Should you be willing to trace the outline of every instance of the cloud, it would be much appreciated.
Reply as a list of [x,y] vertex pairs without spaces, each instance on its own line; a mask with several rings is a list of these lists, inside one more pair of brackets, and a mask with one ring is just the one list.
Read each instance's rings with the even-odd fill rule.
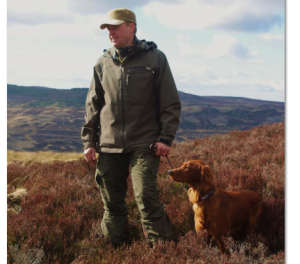
[[261,16],[249,13],[248,14],[246,13],[227,20],[214,26],[214,28],[218,28],[228,30],[244,32],[267,32],[272,28],[277,25],[281,27],[284,21],[283,17],[277,14],[266,14],[263,16]]
[[197,83],[208,84],[217,79],[216,75],[211,71],[208,66],[201,64],[196,63],[180,62],[175,62],[171,64],[172,72],[173,72],[176,79],[179,83],[187,85],[191,83]]
[[[88,14],[103,13],[105,14],[110,10],[117,8],[129,8],[127,9],[133,10],[134,8],[141,7],[148,4],[149,3],[153,1],[151,0],[138,0],[140,1],[132,0],[127,0],[126,2],[119,0],[115,0],[103,1],[99,2],[98,0],[84,0],[86,1],[78,0],[67,0],[70,10],[75,11],[82,14]],[[181,0],[173,0],[172,3],[177,3],[181,2]],[[167,0],[160,0],[160,2],[170,2]]]
[[285,1],[269,1],[265,0],[259,1],[253,0],[227,1],[213,0],[215,1],[201,0],[184,0],[176,4],[175,3],[151,2],[142,8],[146,15],[156,17],[159,22],[166,25],[171,28],[186,29],[201,29],[208,28],[248,32],[267,32],[272,28],[276,26],[283,26],[284,5],[279,4]]
[[[196,57],[191,61],[186,57],[178,61],[170,61],[170,64],[176,83],[178,89],[185,92],[201,95],[230,96],[237,96],[261,99],[266,100],[284,101],[284,95],[285,83],[283,79],[278,76],[275,79],[273,75],[261,74],[256,69],[255,71],[256,66],[249,69],[246,63],[239,63],[242,61],[255,60],[251,58],[243,59],[237,59],[237,63],[234,67],[229,60],[197,60]],[[234,37],[230,40],[234,43]],[[260,69],[267,66],[259,66]],[[252,54],[249,50],[247,54]]]
[[191,55],[198,54],[200,53],[201,45],[195,45],[190,44],[190,40],[189,36],[181,35],[177,35],[176,38],[177,44],[179,48],[179,55],[182,56],[186,56]]
[[66,0],[54,0],[48,1],[28,0],[24,1],[20,0],[11,0],[7,2],[7,13],[8,25],[17,24],[21,24],[36,25],[57,22],[69,23],[73,21],[73,14],[68,10]]
[[255,51],[251,51],[245,46],[236,39],[236,38],[226,34],[215,34],[217,35],[213,35],[213,39],[211,43],[205,48],[202,49],[202,54],[210,58],[215,58],[226,57],[239,59],[243,59],[253,63],[263,63],[264,61],[260,58],[260,54],[259,53]]
[[230,56],[231,54],[231,52],[232,46],[236,44],[237,42],[236,38],[233,37],[228,35],[222,34],[218,34],[213,36],[213,40],[209,45],[208,47],[203,49],[203,54],[208,57],[210,58],[214,58]]
[[240,43],[237,42],[233,44],[230,48],[230,54],[238,58],[250,58],[251,56],[248,48],[243,45]]
[[99,20],[104,19],[104,15],[101,16],[97,15],[91,15],[82,17],[80,16],[73,17],[73,23],[66,23],[59,21],[48,23],[45,22],[36,24],[14,24],[10,26],[7,33],[9,38],[11,36],[21,38],[21,37],[35,39],[39,39],[57,37],[64,37],[71,36],[78,37],[82,36],[87,37],[92,37],[97,39],[102,38],[108,38],[105,31],[100,30],[99,25],[100,25]]
[[266,33],[267,34],[261,34],[261,38],[266,41],[276,41],[281,42],[285,41],[285,36],[283,35]]
[[[7,2],[8,26],[15,24],[37,25],[51,23],[70,23],[79,15],[104,15],[111,9],[124,7],[132,10],[138,7],[141,7],[147,4],[153,0],[142,0],[138,1],[132,0],[128,0],[124,5],[124,1],[118,0],[103,1],[99,2],[98,0],[53,0],[49,1],[31,0],[10,0]],[[173,3],[178,3],[182,0],[173,0]],[[169,1],[165,0],[159,0],[163,3]]]
[[21,13],[10,11],[8,10],[7,16],[8,22],[9,25],[16,24],[38,25],[40,24],[55,23],[61,22],[62,23],[69,23],[73,21],[74,19],[73,17],[69,15],[59,14],[47,14],[39,13],[35,12]]
[[272,92],[276,92],[276,90],[270,86],[268,85],[259,85],[258,88],[259,91],[264,92],[268,92],[266,93]]
[[280,50],[284,52],[285,46],[285,34],[279,34],[263,33],[265,34],[260,34],[259,36],[262,41],[261,44],[262,46],[266,46],[272,48],[276,48],[274,49]]
[[263,100],[274,101],[279,101],[284,102],[284,92],[276,90],[270,86],[266,86],[260,83],[247,83],[237,84],[234,82],[229,82],[227,83],[222,83],[218,84],[216,83],[210,84],[204,83],[206,84],[200,84],[196,83],[192,84],[184,84],[178,83],[178,90],[184,89],[184,92],[198,95],[203,96],[226,96],[243,97]]

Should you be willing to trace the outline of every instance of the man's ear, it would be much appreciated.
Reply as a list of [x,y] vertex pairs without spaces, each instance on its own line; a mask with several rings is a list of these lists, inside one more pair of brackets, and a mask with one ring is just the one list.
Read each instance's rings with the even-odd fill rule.
[[209,166],[205,165],[201,165],[200,164],[199,169],[201,188],[203,191],[207,191],[208,189],[214,185],[213,179],[212,178],[212,174],[210,169]]
[[134,23],[131,23],[129,24],[130,32],[134,34],[135,28],[136,27]]

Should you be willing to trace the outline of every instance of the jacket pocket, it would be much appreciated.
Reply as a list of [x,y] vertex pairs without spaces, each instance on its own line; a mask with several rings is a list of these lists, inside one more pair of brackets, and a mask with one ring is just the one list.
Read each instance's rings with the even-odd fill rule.
[[97,164],[96,166],[95,177],[96,182],[99,188],[106,188],[106,185],[109,184],[113,185],[116,184],[116,183],[113,177],[110,177],[110,175],[114,169],[116,165],[116,163],[114,159],[109,157],[111,157],[112,156],[106,153],[99,153]]
[[126,80],[126,92],[129,97],[129,100],[131,104],[144,104],[150,94],[153,93],[154,88],[153,85],[154,76],[154,72],[151,68],[142,66],[137,66],[135,67],[128,67],[127,69]]

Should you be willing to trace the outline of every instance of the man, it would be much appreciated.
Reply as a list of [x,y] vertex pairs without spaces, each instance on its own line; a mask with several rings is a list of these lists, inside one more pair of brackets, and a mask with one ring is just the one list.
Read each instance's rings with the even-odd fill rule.
[[[101,224],[103,234],[109,238],[115,246],[121,245],[129,242],[128,214],[124,199],[127,191],[127,181],[130,166],[134,193],[141,216],[142,225],[145,236],[150,245],[160,239],[165,241],[172,239],[172,230],[170,221],[159,198],[159,193],[157,187],[157,173],[160,160],[160,156],[168,156],[178,126],[181,107],[177,90],[165,55],[159,50],[154,42],[139,41],[136,37],[136,21],[135,14],[127,9],[115,9],[107,13],[107,20],[99,27],[103,29],[107,28],[113,47],[108,50],[104,50],[104,54],[97,62],[94,68],[94,75],[87,95],[85,123],[82,129],[81,136],[83,141],[84,155],[88,162],[96,161],[95,151],[99,153],[95,176],[102,195],[105,210]],[[156,146],[154,153],[149,147],[153,142]]]

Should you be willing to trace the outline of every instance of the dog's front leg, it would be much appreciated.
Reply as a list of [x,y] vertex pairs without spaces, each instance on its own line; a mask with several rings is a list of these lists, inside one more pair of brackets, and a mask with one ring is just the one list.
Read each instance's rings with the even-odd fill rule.
[[225,254],[230,255],[230,253],[226,250],[225,245],[222,239],[222,235],[220,234],[213,234],[214,239],[216,240],[219,248],[222,254]]

